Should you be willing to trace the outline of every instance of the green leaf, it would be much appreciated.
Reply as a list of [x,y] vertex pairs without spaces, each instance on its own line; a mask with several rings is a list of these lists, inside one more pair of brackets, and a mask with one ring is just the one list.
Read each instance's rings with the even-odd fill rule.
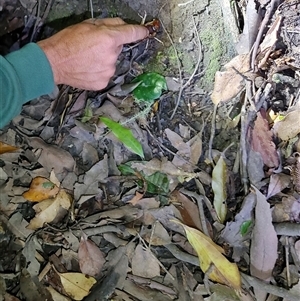
[[100,119],[112,132],[117,138],[117,139],[121,141],[127,149],[134,153],[138,155],[143,159],[144,159],[144,155],[142,147],[140,143],[133,135],[130,129],[126,128],[118,123],[106,117],[100,117]]
[[142,172],[144,171],[137,171],[133,168],[131,167],[131,163],[135,162],[133,160],[132,162],[128,162],[124,164],[119,165],[118,168],[124,176],[135,175],[140,174],[143,178],[136,181],[140,188],[142,188],[146,185],[143,184],[146,182],[147,191],[145,192],[152,194],[158,194],[161,199],[161,203],[167,201],[163,198],[161,198],[161,197],[165,195],[168,195],[169,189],[169,180],[166,174],[162,173],[158,171],[148,176],[147,176]]
[[120,171],[123,176],[128,176],[135,175],[136,173],[136,171],[131,167],[127,164],[125,163],[126,164],[122,164],[118,166],[119,171]]
[[212,175],[212,189],[214,193],[214,207],[221,223],[225,223],[224,222],[226,218],[227,210],[226,198],[227,200],[227,189],[226,185],[227,177],[227,167],[223,157],[221,156],[213,170]]
[[244,236],[248,233],[249,229],[252,224],[252,221],[250,220],[246,221],[245,221],[241,224],[240,229],[240,233],[243,237]]
[[92,109],[88,106],[84,109],[84,116],[82,116],[81,121],[82,123],[86,123],[87,122],[93,117],[93,113]]
[[159,172],[155,172],[155,173],[149,176],[146,176],[145,179],[147,182],[147,192],[154,194],[167,194],[169,190],[169,181],[167,175],[163,173]]
[[42,187],[46,189],[50,189],[50,190],[54,188],[55,184],[50,181],[48,182],[44,182],[42,183]]
[[163,90],[167,90],[167,86],[165,78],[161,75],[160,74],[153,72],[149,72],[151,73],[144,73],[138,76],[132,81],[133,83],[137,82],[141,82],[140,83],[133,91],[133,95],[136,101],[141,102],[151,102],[151,103],[156,99],[158,99],[161,95]]

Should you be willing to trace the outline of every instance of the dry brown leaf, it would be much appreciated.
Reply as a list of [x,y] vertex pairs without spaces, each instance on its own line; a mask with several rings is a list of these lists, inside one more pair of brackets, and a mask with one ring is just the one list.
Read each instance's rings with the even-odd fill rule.
[[202,154],[202,132],[198,133],[198,134],[188,141],[188,145],[189,144],[191,148],[191,152],[190,161],[192,164],[197,165],[200,158]]
[[295,107],[293,111],[289,112],[284,118],[284,119],[275,123],[273,127],[274,132],[281,140],[286,141],[290,139],[295,137],[296,135],[300,133],[300,107]]
[[149,249],[145,249],[141,246],[143,245],[138,245],[135,250],[134,254],[132,258],[132,271],[133,275],[139,276],[147,278],[152,278],[158,276],[160,276],[160,267],[157,260],[154,256]]
[[272,218],[273,222],[277,223],[286,222],[290,222],[299,223],[300,221],[300,198],[297,199],[293,196],[289,196],[287,197],[283,197],[281,203],[276,203],[272,211]]
[[172,161],[172,164],[177,167],[183,170],[183,171],[192,172],[194,168],[193,165],[188,163],[190,161],[192,153],[191,148],[188,142],[184,142],[183,138],[178,135],[178,134],[174,132],[169,129],[165,129],[165,133],[170,142],[171,142],[172,146],[178,150]]
[[259,63],[258,66],[259,69],[266,68],[266,64],[269,57],[274,48],[275,45],[278,40],[278,31],[280,27],[282,19],[282,16],[278,15],[277,15],[276,19],[272,25],[269,29],[264,38],[264,39],[260,45],[260,52],[258,56]]
[[95,243],[88,239],[86,235],[83,232],[81,239],[78,251],[78,256],[79,264],[81,272],[90,276],[96,276],[100,273],[103,266],[105,262],[105,258],[103,254]]
[[230,100],[236,96],[245,86],[245,80],[241,74],[243,74],[249,70],[249,54],[243,54],[235,57],[227,64],[224,67],[225,71],[217,71],[215,75],[215,79],[214,88],[211,98],[215,106],[221,102],[225,102]]
[[269,198],[275,195],[283,190],[289,186],[291,182],[291,177],[288,175],[284,174],[280,173],[282,174],[272,174],[270,178],[270,181],[268,189],[267,198]]
[[27,227],[29,229],[35,230],[39,228],[43,227],[44,223],[49,223],[57,219],[66,214],[71,205],[72,201],[72,197],[63,190],[60,190],[54,199],[47,199],[36,204],[33,208],[36,212],[36,216],[32,219]]
[[137,203],[136,207],[141,208],[139,209],[146,210],[155,209],[160,207],[160,202],[154,197],[150,198],[143,198]]
[[155,221],[152,228],[146,227],[143,230],[141,236],[151,245],[159,246],[163,246],[171,243],[171,239],[167,231],[162,225],[160,222],[156,221]]
[[190,147],[186,144],[188,143],[184,142],[182,137],[181,137],[176,133],[167,128],[165,131],[165,133],[168,139],[171,143],[173,147],[174,147],[183,154],[189,155],[190,153]]
[[53,198],[57,195],[59,191],[59,187],[52,182],[46,178],[42,177],[37,177],[32,180],[32,181],[30,185],[30,189],[27,191],[23,193],[23,197],[27,200],[33,202],[39,202],[48,199]]
[[253,150],[261,154],[264,164],[270,168],[274,168],[278,167],[279,163],[279,159],[274,142],[273,143],[272,133],[269,129],[268,121],[265,117],[264,111],[262,111],[257,113],[257,117],[254,127],[252,131],[252,136],[250,142]]
[[18,150],[18,148],[14,146],[10,145],[0,141],[0,154],[14,152],[16,150]]
[[[255,188],[256,196],[255,223],[252,234],[252,238],[250,252],[250,271],[251,275],[258,278],[268,282],[272,278],[272,273],[277,257],[277,253],[278,241],[276,232],[272,223],[272,218],[270,206],[265,197],[260,191]],[[265,293],[260,290],[256,290],[255,292],[257,300],[265,300]]]
[[186,196],[177,190],[174,190],[170,196],[170,200],[176,207],[179,211],[182,217],[183,223],[191,227],[198,228],[196,229],[202,230],[200,219],[199,210],[198,206],[193,202]]
[[127,202],[133,205],[134,206],[136,206],[143,197],[145,195],[138,192],[136,192],[135,196],[129,201]]
[[30,146],[37,149],[41,149],[41,153],[38,159],[38,161],[48,172],[55,171],[56,175],[58,175],[66,171],[72,171],[75,165],[75,161],[71,154],[55,145],[51,145],[46,143],[40,138],[34,137],[29,140]]

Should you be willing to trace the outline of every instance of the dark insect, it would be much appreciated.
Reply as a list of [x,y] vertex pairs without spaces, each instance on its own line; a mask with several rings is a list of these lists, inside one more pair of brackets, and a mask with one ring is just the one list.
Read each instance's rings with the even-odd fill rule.
[[143,25],[148,29],[149,33],[149,37],[151,38],[155,37],[155,36],[160,29],[161,28],[161,24],[159,20],[157,19],[153,19],[153,20]]

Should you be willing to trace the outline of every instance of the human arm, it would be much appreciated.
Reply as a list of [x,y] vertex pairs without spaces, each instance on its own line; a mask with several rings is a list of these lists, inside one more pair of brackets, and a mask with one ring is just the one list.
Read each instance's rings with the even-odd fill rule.
[[0,56],[0,129],[4,127],[10,120],[20,113],[23,104],[32,99],[45,94],[49,94],[53,91],[55,86],[52,70],[48,60],[45,54],[37,44],[33,43],[29,43],[21,49],[11,53],[4,57]]
[[[36,50],[27,49],[31,43],[20,50],[13,53],[9,54],[9,65],[6,58],[0,57],[0,129],[20,112],[22,104],[32,99],[42,95],[52,93],[55,84],[65,84],[82,89],[95,90],[99,90],[104,88],[115,71],[115,64],[122,49],[122,44],[131,43],[143,39],[148,36],[148,31],[145,27],[138,25],[130,25],[118,18],[109,19],[95,20],[90,19],[78,24],[68,27],[49,38],[32,45]],[[40,60],[36,58],[36,53],[40,53]],[[42,88],[37,90],[38,93],[32,93],[38,87]],[[24,68],[25,61],[29,63]]]

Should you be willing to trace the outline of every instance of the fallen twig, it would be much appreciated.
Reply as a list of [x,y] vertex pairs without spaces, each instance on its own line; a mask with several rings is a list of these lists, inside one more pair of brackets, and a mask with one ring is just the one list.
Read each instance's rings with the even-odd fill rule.
[[215,134],[215,127],[216,117],[217,109],[218,105],[215,105],[214,108],[213,114],[211,122],[211,130],[209,143],[208,154],[208,159],[212,165],[214,165],[212,155],[212,146]]
[[250,64],[253,71],[258,71],[256,70],[255,69],[255,61],[257,54],[258,49],[261,41],[262,36],[268,23],[275,4],[278,1],[276,0],[271,0],[271,1],[267,8],[267,11],[263,20],[260,26],[260,29],[257,35],[257,37],[253,46],[253,48],[251,56],[251,64]]

